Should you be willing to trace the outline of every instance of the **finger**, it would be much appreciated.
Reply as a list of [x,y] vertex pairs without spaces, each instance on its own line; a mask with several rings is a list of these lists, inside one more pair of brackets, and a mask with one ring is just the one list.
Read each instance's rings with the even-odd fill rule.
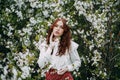
[[61,74],[62,74],[66,71],[64,70],[59,70],[58,72]]
[[53,34],[53,33],[52,31],[50,38],[50,42],[52,42]]
[[62,72],[58,72],[58,75],[62,75],[64,73]]
[[59,72],[58,74],[61,75],[65,73],[65,71],[61,71],[63,72]]

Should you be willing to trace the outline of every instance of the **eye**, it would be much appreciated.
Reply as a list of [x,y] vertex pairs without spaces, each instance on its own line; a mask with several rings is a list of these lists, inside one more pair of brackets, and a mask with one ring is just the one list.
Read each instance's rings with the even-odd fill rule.
[[56,27],[58,27],[58,25],[53,26]]
[[65,28],[63,26],[59,26],[63,29]]

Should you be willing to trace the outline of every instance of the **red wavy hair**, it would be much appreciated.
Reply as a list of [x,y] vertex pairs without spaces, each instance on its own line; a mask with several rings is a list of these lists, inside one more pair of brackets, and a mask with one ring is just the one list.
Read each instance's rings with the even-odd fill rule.
[[60,43],[58,49],[58,55],[60,55],[60,56],[65,54],[66,50],[68,49],[69,50],[71,42],[70,43],[71,39],[71,36],[70,27],[66,24],[67,20],[63,18],[60,18],[56,19],[50,27],[49,31],[48,29],[48,34],[46,39],[48,46],[50,44],[49,39],[50,41],[50,36],[53,31],[53,29],[58,21],[62,21],[63,23],[63,27],[64,31],[63,34],[60,39]]

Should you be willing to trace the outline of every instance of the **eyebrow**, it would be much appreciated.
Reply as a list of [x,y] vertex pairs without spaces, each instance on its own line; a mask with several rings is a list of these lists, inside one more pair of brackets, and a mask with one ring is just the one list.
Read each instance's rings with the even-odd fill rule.
[[[59,26],[63,28],[63,25],[61,25]],[[58,24],[55,24],[55,26],[58,26]]]

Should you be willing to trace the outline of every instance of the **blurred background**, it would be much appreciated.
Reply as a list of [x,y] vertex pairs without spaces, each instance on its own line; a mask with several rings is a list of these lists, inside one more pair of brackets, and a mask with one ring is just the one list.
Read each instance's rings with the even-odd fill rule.
[[39,55],[40,51],[39,50],[39,44],[43,41],[47,34],[47,31],[52,23],[56,18],[62,18],[60,17],[67,19],[67,24],[70,26],[73,40],[79,44],[78,52],[81,58],[82,62],[81,66],[78,71],[75,71],[71,74],[73,75],[75,80],[120,80],[120,0],[0,0],[0,80],[44,80],[44,78],[41,73],[41,71],[38,66],[37,62]]

